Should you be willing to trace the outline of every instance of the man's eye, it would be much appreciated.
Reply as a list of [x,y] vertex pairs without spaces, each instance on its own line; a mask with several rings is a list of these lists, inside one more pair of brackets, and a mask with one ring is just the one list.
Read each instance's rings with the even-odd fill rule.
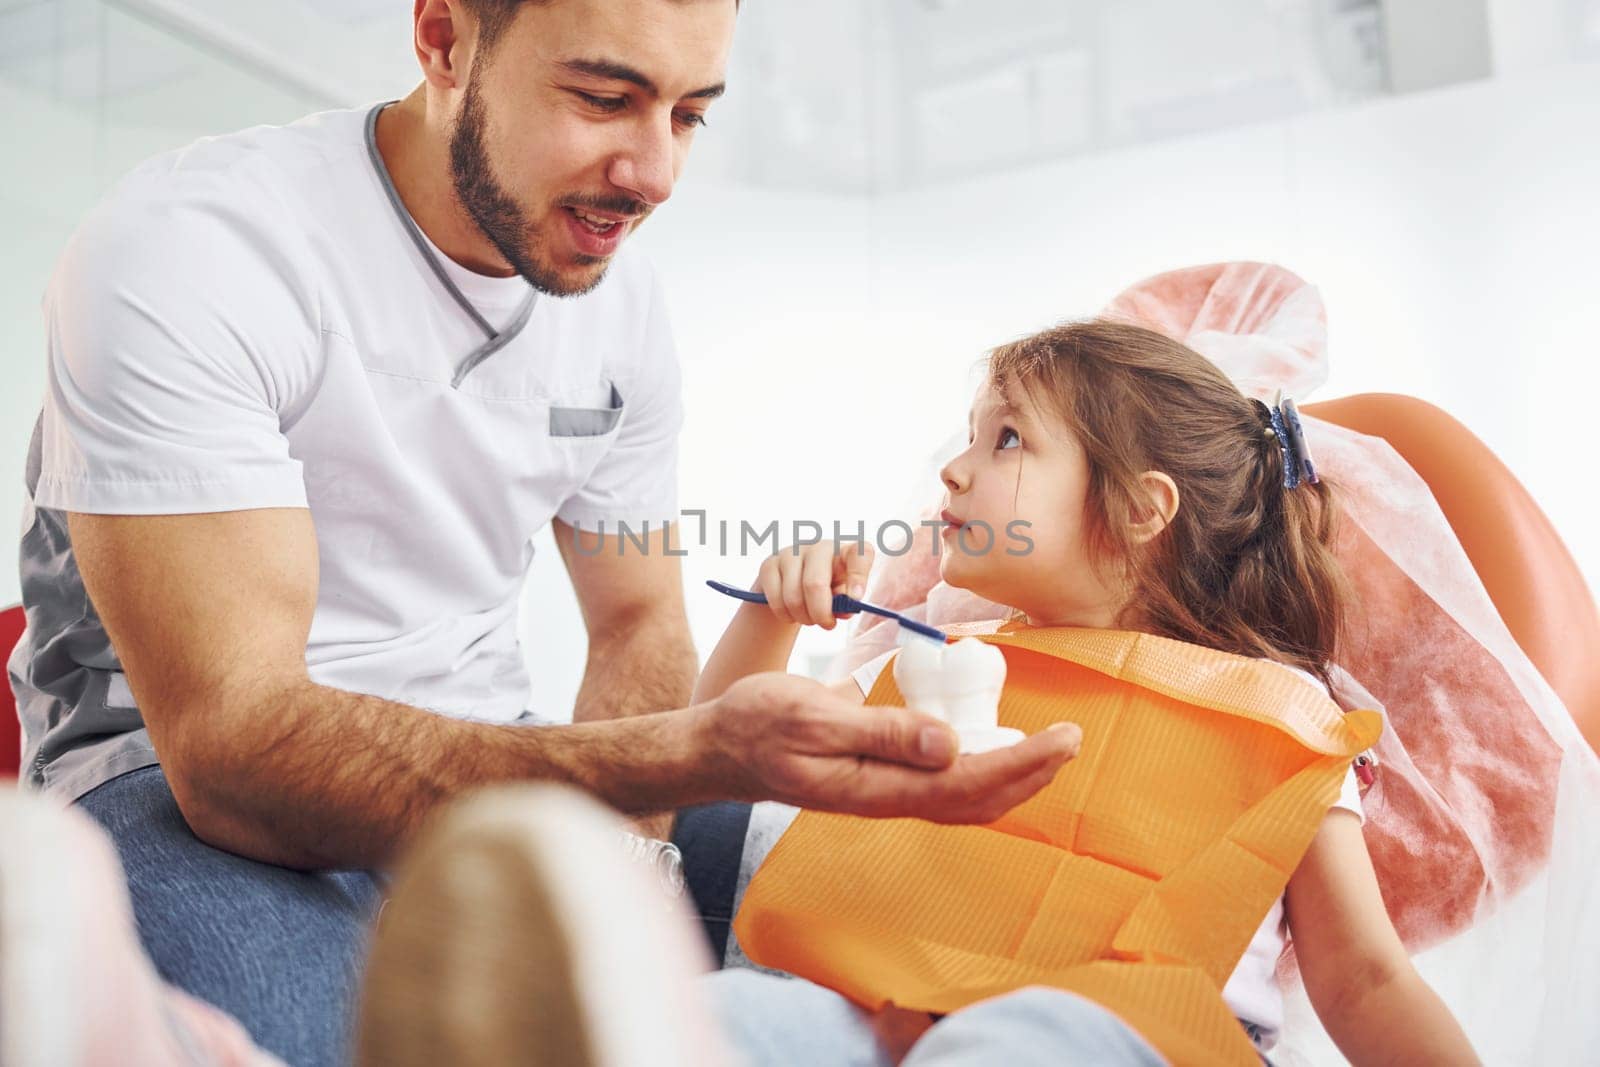
[[627,96],[600,96],[578,91],[575,94],[587,104],[599,111],[609,113],[619,111],[627,105]]
[[705,127],[707,126],[706,116],[698,112],[682,112],[677,115],[678,122],[686,128]]
[[1007,449],[1015,447],[1020,447],[1020,437],[1015,430],[1008,427],[1003,427],[1000,432],[996,445],[997,449]]

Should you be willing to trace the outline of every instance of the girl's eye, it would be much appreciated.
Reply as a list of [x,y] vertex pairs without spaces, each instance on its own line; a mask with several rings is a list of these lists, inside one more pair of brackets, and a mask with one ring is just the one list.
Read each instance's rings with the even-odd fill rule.
[[1014,429],[1007,427],[1002,427],[995,447],[1001,450],[1020,447],[1020,437]]
[[575,94],[593,108],[605,113],[617,112],[626,106],[627,100],[626,96],[599,96],[579,91]]

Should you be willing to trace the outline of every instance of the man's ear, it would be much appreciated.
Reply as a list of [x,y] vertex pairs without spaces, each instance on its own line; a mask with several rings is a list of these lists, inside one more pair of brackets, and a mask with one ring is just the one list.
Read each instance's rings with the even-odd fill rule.
[[414,49],[425,80],[437,89],[452,89],[464,86],[470,54],[468,46],[470,17],[457,0],[414,0]]
[[1133,544],[1142,545],[1151,541],[1172,522],[1180,507],[1180,494],[1174,481],[1165,472],[1144,471],[1139,477],[1140,492],[1130,519],[1130,537]]

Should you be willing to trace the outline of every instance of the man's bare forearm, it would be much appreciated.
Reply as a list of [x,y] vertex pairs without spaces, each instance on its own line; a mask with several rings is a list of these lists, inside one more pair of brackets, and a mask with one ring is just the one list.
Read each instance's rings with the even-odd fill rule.
[[302,868],[356,868],[383,865],[438,805],[471,788],[513,780],[550,780],[578,785],[623,811],[646,812],[716,799],[716,776],[704,757],[705,707],[605,722],[543,727],[513,726],[463,721],[378,698],[306,683],[282,692],[215,734],[225,751],[183,753],[183,774],[168,773],[195,831],[211,843],[262,861]]
[[605,721],[683,707],[690,701],[698,670],[697,657],[682,614],[666,613],[630,627],[609,638],[591,639],[584,677],[574,705],[573,721],[578,723]]
[[[585,675],[574,707],[573,722],[598,722],[635,716],[688,705],[699,669],[696,654],[687,632],[687,621],[680,608],[655,612],[591,637]],[[633,829],[642,836],[671,840],[675,813],[667,808],[642,815],[633,821]]]

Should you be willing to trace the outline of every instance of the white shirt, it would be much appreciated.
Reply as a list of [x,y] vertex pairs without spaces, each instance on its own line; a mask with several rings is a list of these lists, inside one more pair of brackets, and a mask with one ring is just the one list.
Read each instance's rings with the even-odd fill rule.
[[[1267,1051],[1275,1045],[1282,1027],[1284,1011],[1282,993],[1275,977],[1276,966],[1288,939],[1282,896],[1273,905],[1257,930],[1222,991],[1224,1001],[1238,1019],[1255,1025],[1260,1033],[1259,1047]],[[878,676],[896,653],[897,649],[885,653],[855,669],[851,675],[863,694],[869,694]],[[1364,821],[1358,783],[1351,768],[1346,774],[1335,808],[1351,811]],[[1326,690],[1314,676],[1296,668],[1275,664],[1303,678],[1326,696]]]
[[[505,723],[525,712],[531,691],[516,633],[518,595],[533,553],[529,539],[555,517],[593,532],[601,522],[659,525],[675,517],[677,440],[682,417],[679,369],[659,289],[647,264],[624,248],[599,287],[579,298],[538,297],[522,279],[479,276],[442,257],[398,209],[367,142],[367,109],[322,113],[283,128],[258,127],[153,158],[124,179],[78,228],[46,292],[48,391],[30,465],[22,580],[31,626],[11,663],[27,735],[27,775],[72,797],[154,758],[116,659],[82,593],[61,513],[176,514],[279,507],[310,508],[320,556],[318,595],[305,658],[313,681],[460,716]],[[461,306],[440,277],[441,271],[472,307]],[[468,355],[494,350],[467,371]]]

